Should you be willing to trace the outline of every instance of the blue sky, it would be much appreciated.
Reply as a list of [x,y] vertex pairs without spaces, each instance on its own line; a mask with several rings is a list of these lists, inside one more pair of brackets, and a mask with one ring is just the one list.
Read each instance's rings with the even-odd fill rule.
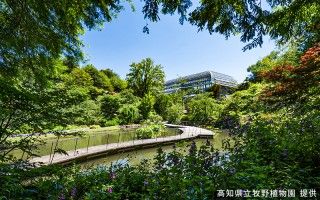
[[178,21],[178,16],[160,16],[161,20],[156,23],[149,23],[150,34],[146,34],[142,32],[143,27],[148,22],[144,20],[140,7],[136,7],[136,11],[132,12],[128,6],[120,15],[110,23],[106,23],[101,31],[89,31],[82,37],[85,45],[83,49],[86,55],[87,63],[91,63],[99,69],[110,68],[124,78],[129,70],[129,65],[133,62],[138,62],[145,58],[149,57],[153,59],[156,64],[161,64],[166,74],[166,80],[207,70],[211,70],[233,76],[239,82],[243,81],[248,74],[246,70],[249,66],[270,53],[275,47],[274,42],[266,38],[262,47],[243,52],[242,48],[245,44],[240,41],[239,37],[235,36],[226,40],[224,36],[217,34],[210,35],[207,31],[198,32],[196,27],[187,23],[180,25]]

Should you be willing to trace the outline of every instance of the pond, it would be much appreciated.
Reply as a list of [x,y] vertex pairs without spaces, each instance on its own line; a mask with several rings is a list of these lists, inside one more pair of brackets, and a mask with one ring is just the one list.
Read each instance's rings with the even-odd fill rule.
[[[102,164],[111,165],[109,164],[117,162],[124,163],[128,162],[133,165],[139,164],[143,159],[152,159],[156,156],[158,147],[154,147],[156,148],[141,149],[129,152],[119,153],[112,155],[106,155],[106,157],[100,158],[95,159],[84,162],[83,161],[80,165],[84,168],[88,168]],[[218,133],[214,135],[213,139],[209,139],[210,143],[212,144],[214,148],[219,149],[223,148],[222,147],[222,141],[226,139],[229,139],[231,137],[225,132],[218,132]],[[192,141],[183,141],[185,142],[180,142],[176,143],[176,149],[180,152],[184,154],[184,153],[188,152],[189,146],[191,142]],[[164,145],[166,146],[161,146],[162,150],[167,153],[173,151],[173,145]],[[195,139],[196,145],[198,149],[203,143],[204,145],[207,141],[207,139]]]
[[[38,156],[50,155],[55,146],[64,150],[67,151],[90,147],[100,145],[130,141],[136,139],[136,129],[130,128],[122,128],[124,129],[112,130],[96,130],[85,133],[83,137],[64,138],[60,138],[58,142],[56,138],[46,139],[44,145],[40,145],[36,153]],[[158,137],[165,137],[180,134],[179,130],[175,128],[168,128]],[[14,151],[13,154],[16,157],[20,157],[24,154],[20,151]]]

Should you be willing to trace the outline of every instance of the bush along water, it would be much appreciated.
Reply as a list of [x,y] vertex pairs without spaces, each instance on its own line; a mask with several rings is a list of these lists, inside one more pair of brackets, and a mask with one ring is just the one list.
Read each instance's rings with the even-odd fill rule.
[[[11,182],[19,186],[19,192],[14,192],[13,187],[1,188],[0,193],[10,199],[24,199],[28,198],[37,199],[216,199],[218,190],[276,190],[294,189],[297,197],[292,199],[299,199],[300,189],[320,189],[320,161],[319,150],[320,139],[319,135],[320,129],[319,111],[308,112],[300,116],[296,116],[280,111],[270,119],[266,117],[254,116],[244,125],[238,126],[233,131],[232,146],[229,141],[223,141],[223,149],[216,150],[208,141],[206,145],[198,147],[192,142],[187,153],[184,154],[174,149],[171,153],[166,153],[159,149],[153,163],[144,159],[140,165],[134,166],[126,165],[99,166],[95,168],[82,170],[76,166],[58,170],[48,175],[37,171],[35,178],[30,175],[17,177],[16,181]],[[6,175],[2,174],[1,180],[5,180]]]
[[136,130],[136,134],[138,139],[146,139],[155,138],[161,136],[165,131],[165,126],[162,124],[148,124],[150,125],[145,125],[141,127]]
[[166,131],[166,129],[163,123],[161,122],[163,121],[162,117],[153,112],[151,112],[146,120],[144,120],[141,127],[136,130],[136,134],[138,139],[146,139],[155,138],[163,135]]
[[[53,176],[47,177],[39,177],[28,182],[26,187],[28,188],[21,193],[25,198],[40,199],[140,199],[212,199],[214,196],[214,191],[218,188],[216,183],[223,182],[224,176],[219,175],[220,171],[225,170],[220,166],[224,161],[224,156],[220,155],[209,143],[197,149],[195,142],[192,142],[186,155],[184,155],[175,149],[170,153],[166,153],[159,149],[153,163],[145,159],[140,165],[134,166],[117,164],[108,167],[103,165],[86,170],[80,170],[76,165],[72,167],[60,170]],[[10,197],[19,198],[15,193]]]

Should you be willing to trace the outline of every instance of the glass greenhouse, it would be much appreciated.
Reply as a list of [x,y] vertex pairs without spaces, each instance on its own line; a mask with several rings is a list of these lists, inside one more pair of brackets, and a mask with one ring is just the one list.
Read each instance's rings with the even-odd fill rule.
[[165,93],[173,93],[180,89],[193,89],[201,92],[209,90],[213,85],[216,85],[221,86],[222,89],[227,90],[231,88],[233,88],[237,86],[237,84],[236,80],[232,77],[224,74],[211,71],[206,71],[204,72],[198,73],[182,77],[175,79],[170,80],[165,83]]

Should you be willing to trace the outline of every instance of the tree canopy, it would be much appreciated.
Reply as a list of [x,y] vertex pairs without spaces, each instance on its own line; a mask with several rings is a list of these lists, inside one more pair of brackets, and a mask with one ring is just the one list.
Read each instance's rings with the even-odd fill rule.
[[140,63],[132,63],[130,66],[130,71],[127,75],[127,79],[129,88],[133,89],[134,92],[137,96],[142,97],[149,93],[156,93],[162,90],[163,89],[164,79],[165,75],[162,69],[161,65],[154,65],[154,62],[150,59],[152,58],[145,58],[147,59],[143,59]]
[[[172,14],[177,10],[180,15],[180,23],[186,20],[199,28],[199,32],[205,29],[210,33],[219,33],[223,35],[227,38],[233,35],[239,35],[242,42],[247,43],[242,50],[248,50],[263,44],[264,36],[268,35],[273,39],[277,40],[281,44],[289,42],[296,42],[301,44],[301,48],[306,49],[320,40],[319,24],[320,20],[320,4],[318,0],[227,0],[206,0],[200,1],[199,5],[192,11],[189,10],[192,4],[190,0],[179,1],[177,0],[170,1],[162,0],[159,1],[147,0],[143,10],[145,17],[157,22],[160,18],[158,13],[167,14]],[[144,28],[147,33],[148,28]]]
[[241,41],[244,42],[250,42],[242,49],[246,50],[262,45],[264,36],[269,35],[272,39],[276,39],[281,43],[285,43],[291,40],[298,40],[307,46],[309,46],[320,40],[319,36],[320,4],[318,0],[268,0],[264,1],[248,0],[234,0],[230,1],[218,0],[204,0],[195,10],[191,12],[189,20],[194,25],[198,26],[200,30],[207,29],[210,34],[216,32],[222,34],[228,38],[231,35],[240,35]]
[[90,29],[99,27],[103,22],[111,20],[115,14],[122,9],[118,1],[97,1],[85,0],[80,2],[75,0],[43,1],[12,1],[4,0],[0,2],[0,33],[2,36],[0,39],[0,68],[1,72],[7,72],[7,74],[14,74],[18,68],[40,75],[40,71],[51,69],[53,60],[59,58],[62,54],[66,57],[79,58],[83,57],[80,49],[82,43],[78,36],[83,33],[86,28]]
[[[0,5],[0,74],[16,75],[20,69],[39,76],[44,74],[53,67],[53,61],[62,55],[72,62],[79,60],[83,57],[81,49],[82,43],[79,36],[84,33],[86,29],[91,29],[100,28],[104,22],[109,22],[121,11],[126,0],[95,1],[89,0],[81,0],[83,1],[71,0],[43,1],[30,1],[32,0],[21,1],[1,0]],[[191,1],[179,1],[175,0],[169,2],[163,1],[163,11],[167,13],[173,13],[177,10],[181,15],[185,16],[187,7],[185,3]],[[155,22],[155,13],[158,8],[155,4],[159,2],[147,0],[143,10],[145,17]]]
[[[104,22],[109,22],[121,11],[126,0],[97,1],[87,0],[80,1],[72,0],[44,1],[15,1],[1,0],[0,5],[0,51],[0,74],[17,75],[19,70],[23,70],[30,75],[34,74],[37,79],[42,80],[44,75],[53,68],[53,61],[62,56],[68,59],[69,63],[75,63],[83,57],[81,49],[82,43],[79,37],[87,29],[100,28]],[[203,0],[193,11],[189,10],[192,5],[191,0],[161,0],[157,1],[151,0],[145,0],[143,8],[144,17],[153,22],[160,20],[159,14],[173,14],[177,12],[180,16],[180,24],[186,20],[195,25],[201,30],[207,29],[210,34],[216,32],[228,36],[240,34],[241,41],[249,43],[245,46],[244,50],[263,45],[263,36],[268,35],[282,43],[294,40],[305,50],[320,40],[319,26],[320,14],[320,4],[318,0],[268,0],[264,1],[248,0],[225,1],[219,0]],[[149,32],[148,26],[143,28],[144,32]]]
[[269,70],[262,71],[260,75],[263,79],[267,81],[270,85],[264,92],[264,96],[267,100],[271,100],[275,103],[280,104],[291,104],[295,103],[300,102],[304,103],[310,101],[314,101],[319,94],[320,78],[320,44],[316,44],[316,45],[309,49],[301,56],[299,65],[297,66],[286,64],[277,66]]

